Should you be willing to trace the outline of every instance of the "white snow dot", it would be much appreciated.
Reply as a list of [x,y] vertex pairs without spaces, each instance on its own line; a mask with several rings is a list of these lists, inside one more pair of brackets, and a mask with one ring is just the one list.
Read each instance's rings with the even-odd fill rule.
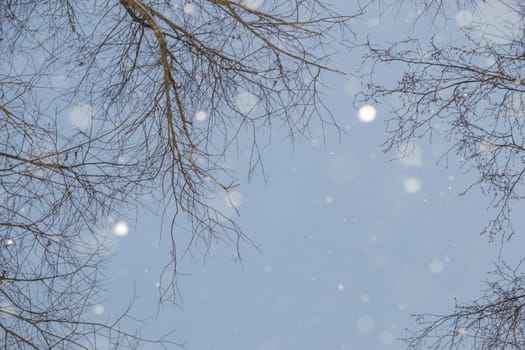
[[243,198],[241,193],[237,191],[230,191],[226,193],[225,198],[226,205],[231,208],[237,208],[241,206]]
[[485,64],[487,67],[491,67],[496,63],[496,59],[493,57],[488,57],[487,59],[486,57]]
[[371,301],[371,297],[368,294],[364,293],[362,295],[361,293],[360,299],[362,303],[368,303]]
[[65,75],[61,74],[55,74],[50,77],[52,87],[56,89],[63,89],[67,87],[67,79]]
[[103,305],[99,304],[95,305],[93,310],[96,315],[100,315],[104,314],[105,310],[105,307]]
[[404,302],[399,302],[397,305],[398,309],[401,311],[402,311],[406,310],[407,306]]
[[405,191],[406,192],[410,194],[414,194],[420,191],[422,186],[420,180],[414,177],[409,177],[405,179],[403,183],[403,187]]
[[392,333],[388,331],[383,331],[380,336],[380,339],[383,344],[388,345],[392,344],[394,341],[394,337]]
[[259,7],[261,6],[264,1],[265,0],[242,0],[240,4],[250,9],[255,10]]
[[155,281],[154,287],[156,288],[160,288],[161,284],[158,280],[156,283]]
[[463,327],[461,327],[457,329],[457,334],[462,337],[467,335],[467,329]]
[[351,80],[347,80],[344,84],[344,85],[343,89],[345,94],[349,96],[353,96],[357,94],[359,92],[360,88],[360,83],[358,80],[352,79]]
[[330,195],[329,195],[325,197],[324,202],[329,205],[330,203],[331,205],[334,201],[334,197]]
[[468,26],[472,21],[473,17],[471,12],[470,11],[462,10],[464,11],[460,11],[456,14],[455,19],[458,26]]
[[5,242],[5,245],[8,246],[15,244],[13,243],[15,242],[11,239],[7,239]]
[[375,120],[377,115],[377,111],[375,107],[371,105],[363,105],[358,111],[358,118],[361,122],[365,123],[369,123]]
[[207,116],[206,112],[202,111],[197,111],[199,112],[196,112],[194,117],[195,119],[196,120],[201,122],[206,120]]
[[188,2],[184,4],[183,9],[184,13],[187,14],[192,14],[194,11],[195,7],[192,3]]
[[490,157],[495,153],[496,149],[496,145],[492,142],[491,142],[490,138],[486,137],[485,137],[479,145],[478,148],[480,153],[484,154],[485,156]]
[[388,267],[390,265],[390,261],[389,257],[384,255],[381,255],[376,257],[376,263],[379,267],[384,268]]
[[360,333],[367,333],[371,332],[374,328],[375,327],[375,323],[373,319],[368,315],[364,315],[360,317],[359,317],[356,324],[357,328]]
[[116,223],[113,228],[113,232],[116,236],[121,237],[127,236],[129,232],[129,227],[127,223],[122,221],[117,223]]
[[69,113],[70,121],[73,125],[75,127],[79,129],[85,130],[90,128],[92,124],[94,116],[93,107],[89,104],[82,104],[72,108]]
[[436,258],[434,258],[429,264],[429,268],[430,272],[434,274],[438,274],[442,272],[444,269],[444,264],[440,259]]
[[409,167],[421,167],[423,163],[423,154],[422,150],[420,146],[416,144],[405,145],[398,153],[399,162],[403,165]]
[[377,27],[380,23],[380,22],[379,18],[371,18],[367,20],[366,24],[368,28],[372,28]]
[[241,114],[246,115],[248,114],[254,109],[258,102],[258,97],[253,94],[249,92],[242,92],[237,95],[237,96],[235,100],[235,104],[236,108]]
[[341,283],[339,283],[337,287],[338,291],[342,292],[342,290],[343,292],[345,288],[343,284]]
[[377,242],[380,241],[380,238],[378,234],[374,232],[371,232],[368,236],[369,241],[373,242]]

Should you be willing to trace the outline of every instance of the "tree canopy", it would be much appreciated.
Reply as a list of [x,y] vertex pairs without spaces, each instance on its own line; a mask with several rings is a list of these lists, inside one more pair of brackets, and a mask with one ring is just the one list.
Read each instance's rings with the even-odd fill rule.
[[[412,24],[413,32],[388,45],[370,40],[363,45],[365,73],[359,76],[365,80],[365,89],[357,98],[378,103],[397,101],[390,105],[391,116],[387,123],[388,138],[384,145],[386,150],[396,149],[406,152],[412,151],[414,142],[421,138],[431,139],[437,133],[448,141],[449,147],[443,158],[453,155],[459,157],[464,168],[478,178],[467,190],[476,187],[486,194],[495,213],[482,231],[492,241],[497,238],[504,245],[516,232],[513,209],[524,198],[525,170],[525,118],[525,80],[524,3],[517,1],[405,1],[375,1],[382,14],[405,10],[407,5],[415,6],[418,11]],[[409,349],[521,349],[525,346],[524,315],[525,286],[521,264],[513,268],[505,263],[505,256],[498,256],[495,271],[487,278],[486,286],[478,300],[456,304],[453,312],[447,313],[417,315],[418,328],[404,339]],[[396,83],[390,85],[384,84],[376,71],[386,66],[397,68],[400,73]],[[460,36],[447,37],[447,27],[451,22],[460,28]]]
[[330,58],[340,34],[350,34],[346,23],[351,17],[340,16],[320,1],[199,0],[182,3],[167,0],[73,1],[29,1],[9,0],[0,2],[0,225],[1,251],[0,323],[2,347],[10,349],[64,349],[97,347],[96,343],[111,347],[135,347],[143,339],[139,333],[125,332],[115,323],[100,324],[90,321],[85,312],[102,286],[98,271],[107,258],[108,236],[127,234],[128,226],[118,218],[132,207],[152,206],[172,218],[169,231],[163,234],[172,240],[171,256],[162,280],[160,301],[174,300],[176,293],[175,285],[177,252],[175,235],[190,234],[192,244],[207,247],[221,240],[236,248],[246,237],[234,220],[209,203],[213,196],[226,196],[235,208],[235,180],[223,165],[226,154],[236,148],[240,137],[251,140],[251,163],[246,166],[251,173],[261,166],[259,139],[260,131],[274,126],[287,129],[291,137],[307,136],[311,119],[334,125],[320,98],[323,75],[333,70]]

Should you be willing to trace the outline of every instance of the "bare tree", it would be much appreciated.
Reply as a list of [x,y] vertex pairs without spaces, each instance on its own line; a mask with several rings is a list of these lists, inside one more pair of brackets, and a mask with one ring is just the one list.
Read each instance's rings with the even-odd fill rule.
[[405,339],[409,349],[462,349],[466,348],[477,349],[523,349],[525,345],[525,275],[519,272],[521,264],[514,268],[502,263],[498,263],[495,270],[487,281],[483,296],[470,304],[456,305],[454,312],[443,315],[428,314],[418,315],[416,319],[421,328]]
[[[365,80],[365,89],[358,99],[380,103],[390,100],[392,117],[387,122],[388,138],[384,145],[386,150],[410,151],[414,140],[440,135],[451,145],[443,158],[455,153],[461,160],[463,167],[477,175],[477,180],[470,188],[477,186],[488,196],[496,214],[483,230],[491,241],[498,236],[502,244],[516,232],[511,215],[513,206],[525,196],[524,180],[525,170],[525,58],[524,24],[525,8],[523,2],[502,0],[484,1],[459,1],[455,2],[416,0],[408,2],[379,0],[374,3],[383,11],[401,12],[407,2],[416,7],[412,34],[384,47],[369,41],[362,46],[365,50],[364,74],[360,77]],[[520,265],[513,269],[500,260],[480,299],[468,304],[457,305],[452,313],[439,315],[427,314],[417,315],[418,329],[404,339],[410,349],[523,349],[525,345],[525,282]],[[388,87],[377,73],[387,65],[391,71],[401,72],[395,84]],[[449,41],[444,23],[449,23],[451,17],[460,28],[460,35]],[[425,31],[417,29],[419,25],[425,25]],[[429,33],[428,27],[436,29]]]
[[127,228],[116,220],[131,208],[156,204],[172,218],[168,236],[172,243],[171,255],[162,278],[160,301],[175,299],[176,255],[175,236],[184,233],[191,237],[191,246],[202,245],[206,248],[219,241],[233,245],[238,255],[239,242],[247,239],[234,220],[210,204],[210,198],[223,194],[229,199],[236,182],[223,166],[225,156],[248,138],[251,149],[250,173],[262,167],[257,136],[272,125],[287,129],[291,137],[307,135],[312,118],[329,125],[335,124],[320,98],[323,72],[333,71],[330,60],[335,39],[346,41],[348,17],[340,16],[319,1],[199,0],[183,3],[166,0],[19,1],[9,0],[0,2],[0,236],[0,303],[1,342],[4,349],[96,348],[103,337],[107,348],[135,347],[142,338],[140,334],[121,331],[119,321],[101,324],[91,322],[86,313],[102,285],[98,270],[108,257],[107,248],[113,232],[124,234]]
[[[435,132],[448,138],[451,144],[449,152],[458,154],[464,162],[464,167],[477,171],[478,179],[474,185],[479,185],[483,192],[492,196],[491,203],[499,211],[484,229],[491,239],[499,235],[502,240],[512,237],[514,230],[511,220],[512,203],[525,197],[523,183],[525,171],[523,160],[525,153],[525,127],[523,113],[525,106],[525,81],[523,77],[525,44],[523,40],[523,24],[524,6],[520,2],[495,0],[490,2],[468,2],[463,9],[452,12],[461,27],[462,38],[449,42],[441,35],[435,33],[429,37],[414,36],[400,40],[388,47],[380,47],[372,43],[366,44],[366,63],[372,68],[363,77],[368,87],[359,98],[380,103],[389,98],[400,103],[391,104],[393,117],[388,121],[387,129],[390,135],[385,144],[387,150],[395,148],[404,149],[414,140],[423,137],[431,137]],[[433,21],[442,14],[445,19],[452,8],[447,8],[444,2],[414,1],[422,8],[420,16],[431,15]],[[375,74],[376,68],[384,65],[395,66],[402,73],[394,86],[385,86]],[[400,4],[395,1],[390,6],[395,6]]]

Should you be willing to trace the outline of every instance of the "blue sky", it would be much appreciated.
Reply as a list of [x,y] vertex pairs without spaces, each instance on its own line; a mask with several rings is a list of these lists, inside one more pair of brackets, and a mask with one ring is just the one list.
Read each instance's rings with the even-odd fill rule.
[[[242,262],[234,260],[234,247],[218,245],[204,258],[204,250],[195,248],[192,255],[185,255],[179,267],[179,302],[177,306],[164,305],[157,314],[158,276],[167,256],[166,241],[159,240],[161,217],[152,213],[139,212],[135,222],[129,222],[129,235],[118,239],[114,257],[106,270],[107,288],[93,317],[104,319],[121,311],[135,291],[137,296],[132,314],[147,321],[143,334],[154,336],[175,329],[172,339],[185,344],[189,350],[388,349],[404,349],[397,339],[407,334],[405,328],[415,327],[410,314],[425,312],[445,313],[452,310],[455,298],[460,302],[468,302],[480,295],[481,282],[498,256],[500,244],[488,244],[488,238],[479,235],[490,214],[488,201],[476,188],[464,196],[459,196],[475,179],[453,154],[446,161],[438,161],[448,145],[439,135],[430,142],[424,138],[415,144],[413,155],[401,161],[395,152],[383,153],[381,146],[386,137],[384,123],[389,117],[387,105],[376,105],[377,117],[368,123],[358,119],[360,105],[353,106],[353,94],[359,91],[359,82],[350,76],[359,68],[359,58],[342,48],[335,58],[349,75],[327,75],[326,103],[345,133],[340,139],[335,129],[321,130],[319,125],[312,124],[312,137],[291,145],[289,138],[278,130],[272,130],[272,143],[264,149],[263,157],[267,181],[258,173],[249,181],[246,154],[232,155],[227,161],[239,180],[239,223],[257,247],[247,244],[241,246]],[[373,11],[352,24],[358,35],[395,40],[410,34],[407,24],[415,15],[406,10],[393,19],[379,18]],[[511,244],[503,247],[505,254],[511,262],[523,240],[517,235]],[[342,13],[352,13],[347,1],[340,0],[331,2]],[[452,19],[445,35],[460,36],[457,23]],[[393,73],[385,70],[384,83],[395,80]],[[180,246],[185,242],[181,231]]]

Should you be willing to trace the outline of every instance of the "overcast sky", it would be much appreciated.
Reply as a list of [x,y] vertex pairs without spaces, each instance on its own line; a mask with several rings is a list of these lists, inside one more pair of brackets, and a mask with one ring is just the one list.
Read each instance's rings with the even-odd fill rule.
[[[104,319],[123,310],[135,290],[137,296],[132,314],[148,321],[144,335],[157,335],[176,329],[171,339],[185,344],[189,350],[253,350],[404,349],[397,339],[405,335],[405,328],[414,326],[410,314],[424,312],[449,312],[455,300],[467,302],[479,296],[481,283],[497,257],[500,246],[487,244],[487,237],[479,235],[490,214],[488,200],[476,190],[460,196],[474,178],[454,155],[438,163],[448,146],[438,135],[432,141],[422,140],[414,145],[412,156],[399,160],[395,152],[383,153],[381,146],[386,137],[384,121],[389,118],[387,104],[365,107],[352,105],[353,95],[359,91],[360,82],[350,76],[331,75],[327,77],[326,103],[345,132],[340,139],[335,128],[322,130],[314,123],[311,139],[301,141],[292,147],[286,135],[273,129],[272,142],[263,152],[267,183],[258,172],[249,182],[247,176],[247,153],[231,157],[227,162],[241,182],[235,201],[241,211],[238,221],[257,247],[246,244],[241,246],[242,262],[235,261],[233,247],[218,245],[205,260],[202,250],[186,255],[179,266],[179,306],[165,305],[157,315],[158,279],[161,267],[167,262],[167,241],[159,241],[161,217],[152,213],[139,212],[136,222],[129,222],[129,235],[118,239],[114,258],[106,270],[108,292],[103,295],[92,317]],[[373,11],[351,25],[358,35],[387,40],[401,39],[408,34],[407,24],[417,13],[408,11],[387,19],[377,17]],[[337,60],[346,72],[355,73],[359,66],[359,58],[341,48]],[[511,262],[523,242],[519,236],[503,249]],[[460,35],[458,29],[467,14],[451,19],[445,35]],[[341,14],[352,13],[347,0],[331,0]],[[396,78],[385,69],[385,83]],[[218,198],[217,205],[227,206],[223,198]]]

